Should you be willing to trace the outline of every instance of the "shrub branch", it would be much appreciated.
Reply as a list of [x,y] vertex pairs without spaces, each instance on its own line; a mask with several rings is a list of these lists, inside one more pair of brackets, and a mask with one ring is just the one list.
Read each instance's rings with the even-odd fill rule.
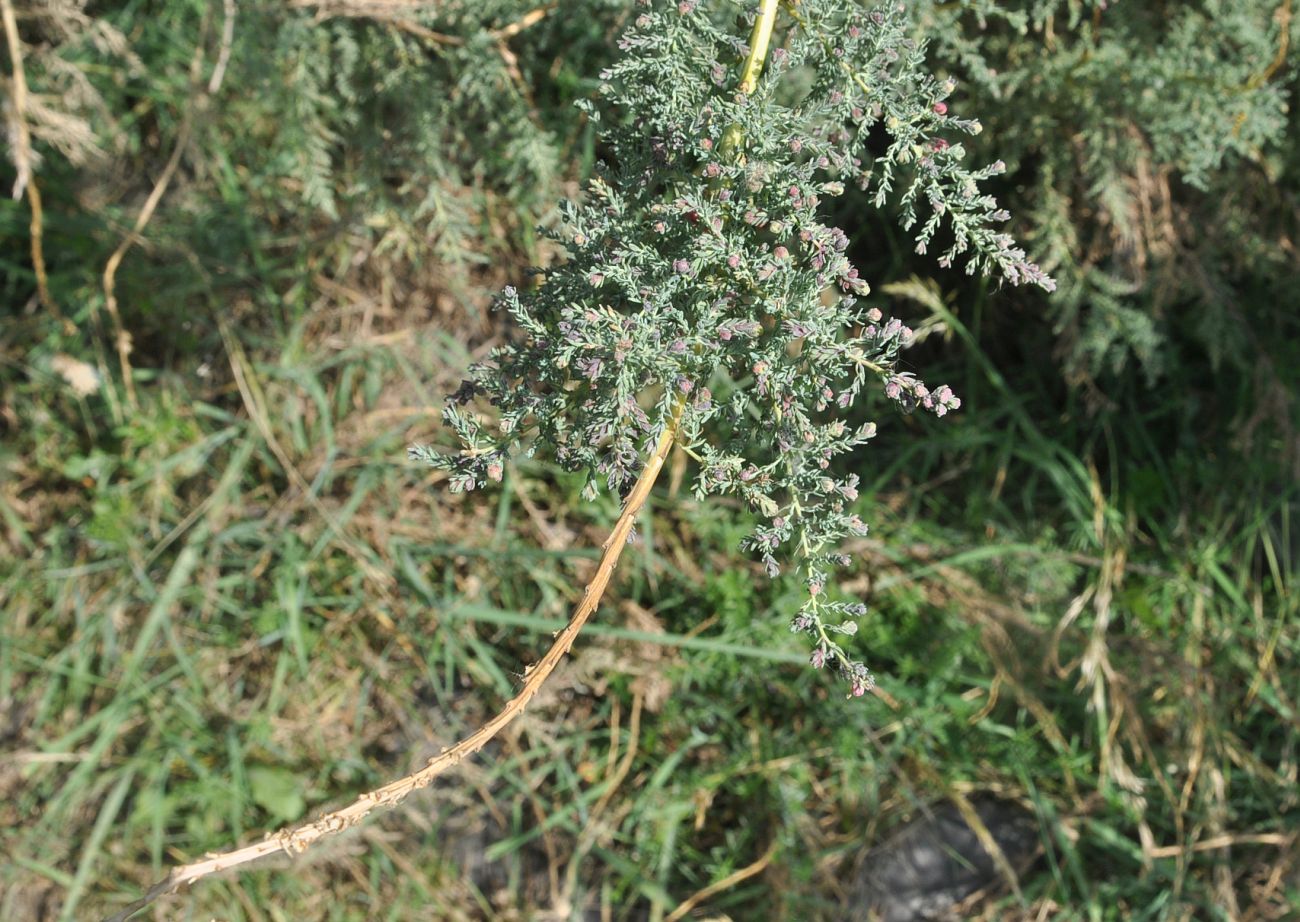
[[425,788],[438,776],[480,750],[520,714],[567,653],[601,599],[634,526],[634,521],[646,502],[676,438],[686,400],[679,398],[655,447],[623,505],[623,510],[604,544],[599,565],[565,628],[557,635],[554,643],[538,662],[526,668],[523,686],[501,711],[460,742],[429,760],[423,768],[373,791],[365,793],[350,804],[311,823],[278,831],[260,842],[176,868],[139,899],[105,921],[122,922],[163,895],[214,874],[236,868],[278,853],[300,854],[325,838],[357,825],[376,809],[397,806],[415,791]]
[[[599,565],[569,621],[540,660],[525,669],[523,686],[501,711],[464,739],[428,761],[422,769],[359,797],[348,805],[307,824],[277,831],[258,843],[175,868],[165,879],[155,884],[143,896],[105,921],[123,922],[161,896],[202,879],[282,852],[297,856],[325,838],[357,825],[376,809],[397,806],[412,793],[428,786],[435,778],[479,751],[520,715],[570,649],[605,592],[622,551],[629,541],[636,518],[645,504],[679,433],[687,399],[685,392],[675,401],[655,446],[623,504],[622,511],[603,547]],[[763,0],[751,37],[750,46],[742,74],[742,84],[751,92],[765,61],[777,10],[777,0]]]

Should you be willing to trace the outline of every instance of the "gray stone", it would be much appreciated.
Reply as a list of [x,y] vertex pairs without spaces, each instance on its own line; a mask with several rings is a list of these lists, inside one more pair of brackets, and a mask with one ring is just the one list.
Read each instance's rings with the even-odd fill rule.
[[[954,908],[969,896],[1003,881],[997,867],[955,805],[946,801],[929,809],[869,851],[859,860],[846,918],[866,922],[920,922],[953,918]],[[988,796],[971,798],[976,812],[1015,870],[1024,870],[1038,854],[1038,828],[1032,813],[1015,803]]]

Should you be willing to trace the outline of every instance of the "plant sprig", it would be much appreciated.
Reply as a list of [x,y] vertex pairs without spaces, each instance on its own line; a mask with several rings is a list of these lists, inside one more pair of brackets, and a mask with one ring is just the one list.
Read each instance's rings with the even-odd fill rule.
[[[695,496],[738,495],[758,520],[744,544],[774,577],[791,560],[810,593],[790,624],[813,639],[812,664],[833,665],[855,696],[872,687],[871,673],[832,637],[852,635],[866,609],[861,601],[832,597],[831,573],[846,561],[839,544],[868,528],[854,510],[859,478],[837,472],[834,462],[869,442],[876,425],[848,426],[843,419],[866,392],[878,389],[905,411],[921,409],[942,417],[962,404],[949,386],[931,387],[900,367],[900,353],[912,342],[912,330],[861,300],[871,289],[847,256],[848,237],[823,221],[824,206],[851,182],[874,187],[877,206],[895,197],[923,253],[946,227],[952,239],[938,259],[945,266],[965,257],[968,271],[995,272],[1010,284],[1054,285],[996,225],[1008,217],[978,185],[1002,169],[1000,162],[973,171],[963,165],[965,150],[946,135],[980,130],[979,122],[951,115],[947,101],[955,87],[926,73],[923,47],[911,40],[899,4],[864,10],[842,0],[810,0],[788,5],[783,30],[772,31],[777,2],[744,8],[754,28],[749,45],[737,41],[727,21],[734,5],[648,4],[619,43],[626,56],[602,74],[602,105],[586,108],[606,124],[604,158],[582,201],[562,204],[562,227],[550,233],[569,258],[544,271],[530,291],[506,288],[497,303],[513,320],[516,336],[476,367],[443,416],[462,444],[459,453],[413,447],[412,456],[449,472],[453,491],[498,481],[510,455],[544,450],[567,470],[587,472],[586,496],[628,488],[680,400],[684,405],[679,442],[698,465]],[[755,45],[773,38],[766,68],[753,67]],[[881,129],[888,142],[873,155]]]

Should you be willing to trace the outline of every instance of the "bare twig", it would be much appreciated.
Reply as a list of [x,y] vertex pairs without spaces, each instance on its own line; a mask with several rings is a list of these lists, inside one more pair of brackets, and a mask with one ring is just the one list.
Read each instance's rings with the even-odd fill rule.
[[412,21],[396,17],[383,16],[376,14],[365,14],[365,18],[369,18],[414,36],[435,45],[457,47],[465,44],[463,37],[440,33]]
[[[435,45],[449,47],[459,47],[466,45],[466,39],[462,36],[438,32],[409,18],[408,16],[422,12],[418,4],[350,2],[346,0],[294,0],[293,6],[306,9],[315,9],[317,22],[333,18],[364,19],[402,31]],[[486,33],[499,42],[507,41],[540,21],[557,7],[555,3],[532,10],[516,21]]]
[[357,798],[353,803],[310,823],[276,832],[263,841],[174,869],[167,878],[153,886],[143,897],[109,918],[106,922],[123,922],[159,897],[208,876],[253,862],[278,853],[300,854],[324,838],[357,825],[377,808],[396,806],[414,792],[427,786],[438,776],[480,750],[522,712],[566,654],[601,599],[631,533],[636,518],[646,501],[677,435],[685,401],[679,400],[640,476],[625,501],[622,512],[603,546],[599,565],[566,627],[558,634],[552,646],[537,663],[525,668],[523,686],[500,712],[460,742],[428,761],[422,769]]
[[[116,273],[123,260],[151,219],[177,169],[191,137],[193,124],[193,104],[187,109],[178,132],[176,142],[168,161],[136,218],[132,230],[122,240],[106,262],[102,277],[102,287],[105,307],[113,323],[114,342],[129,406],[134,408],[137,404],[129,356],[132,347],[130,334],[126,331],[118,306],[115,289]],[[203,46],[200,42],[193,59],[191,68],[192,76],[196,76],[203,57]]]
[[495,31],[494,36],[501,40],[508,40],[538,22],[555,9],[555,3],[547,6],[534,9],[517,21]]
[[14,112],[16,141],[13,153],[16,176],[12,194],[14,200],[20,200],[32,177],[32,159],[30,130],[26,120],[27,100],[28,93],[23,62],[22,49],[14,10],[11,0],[0,0],[0,13],[2,17],[12,66],[13,97],[12,102]]
[[23,63],[22,47],[13,6],[11,0],[0,0],[0,18],[2,18],[13,72],[12,85],[13,122],[15,141],[13,154],[16,176],[12,194],[15,200],[21,199],[26,190],[30,212],[30,250],[39,301],[62,325],[68,334],[75,332],[75,328],[63,315],[50,293],[43,249],[43,212],[41,195],[34,176],[30,129],[27,120],[28,91]]
[[[1286,62],[1290,37],[1290,26],[1293,13],[1292,8],[1292,0],[1283,0],[1272,17],[1279,27],[1279,45],[1274,57],[1267,67],[1251,76],[1242,86],[1242,90],[1247,92],[1258,90],[1273,78]],[[1234,120],[1232,131],[1234,137],[1238,137],[1248,117],[1248,112],[1244,107]]]
[[[187,112],[178,131],[177,141],[170,157],[134,223],[132,230],[121,242],[107,262],[102,278],[107,308],[115,323],[119,351],[124,373],[130,370],[123,348],[129,351],[129,335],[123,330],[114,292],[116,272],[126,254],[137,241],[142,231],[151,219],[177,168],[191,137],[193,124],[192,112]],[[133,388],[128,375],[126,380],[130,400],[134,402]],[[195,57],[201,57],[201,51]]]
[[[129,406],[135,407],[137,403],[129,358],[131,339],[122,321],[115,292],[116,274],[123,260],[150,221],[175,174],[192,138],[195,115],[200,106],[201,93],[199,79],[205,54],[204,41],[201,37],[191,61],[189,79],[193,89],[170,156],[139,213],[130,232],[124,237],[106,263],[102,277],[105,308],[109,314],[114,327],[114,342]],[[207,95],[217,93],[224,79],[231,50],[236,9],[234,0],[224,0],[224,19],[218,59],[207,85]]]
[[1266,69],[1253,77],[1248,83],[1248,88],[1257,88],[1272,79],[1286,62],[1289,46],[1291,21],[1293,16],[1292,4],[1294,0],[1283,0],[1273,15],[1279,30],[1279,45],[1274,57]]
[[224,16],[220,47],[217,60],[207,86],[207,92],[210,97],[219,91],[224,79],[228,65],[233,44],[234,23],[237,10],[235,0],[223,0]]

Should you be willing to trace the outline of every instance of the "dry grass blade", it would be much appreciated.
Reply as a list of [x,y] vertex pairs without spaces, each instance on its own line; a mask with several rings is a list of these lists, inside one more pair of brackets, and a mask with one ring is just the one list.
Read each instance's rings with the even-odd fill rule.
[[224,16],[220,47],[217,60],[207,86],[208,95],[214,95],[219,91],[224,79],[229,62],[233,44],[235,16],[237,11],[235,0],[223,0]]
[[[362,543],[355,539],[338,519],[323,503],[281,444],[274,431],[267,412],[268,401],[258,381],[251,363],[225,319],[219,319],[218,327],[230,361],[232,373],[248,414],[267,445],[299,493],[323,520],[366,578],[371,589],[390,607],[396,606],[391,587],[394,581],[392,575],[372,561]],[[414,644],[385,611],[377,608],[373,611],[375,619],[392,635],[406,653],[416,656]]]
[[[582,861],[596,844],[611,834],[611,824],[603,822],[605,813],[612,798],[627,777],[637,753],[644,696],[636,692],[633,699],[630,721],[628,747],[621,760],[607,773],[606,788],[591,812],[590,817],[579,838],[567,867],[563,888],[557,901],[557,915],[571,915],[573,899],[578,885],[578,875]],[[619,711],[615,709],[611,723],[609,759],[613,762],[618,744],[618,721]]]
[[770,863],[775,854],[778,842],[774,839],[762,856],[751,864],[702,889],[684,901],[665,918],[665,922],[677,922],[706,900],[762,872]]
[[1288,848],[1295,844],[1297,839],[1297,834],[1260,833],[1258,834],[1224,834],[1201,840],[1186,846],[1164,846],[1152,850],[1151,855],[1155,858],[1166,858],[1175,857],[1191,852],[1200,852],[1227,849],[1236,846],[1261,845]]

